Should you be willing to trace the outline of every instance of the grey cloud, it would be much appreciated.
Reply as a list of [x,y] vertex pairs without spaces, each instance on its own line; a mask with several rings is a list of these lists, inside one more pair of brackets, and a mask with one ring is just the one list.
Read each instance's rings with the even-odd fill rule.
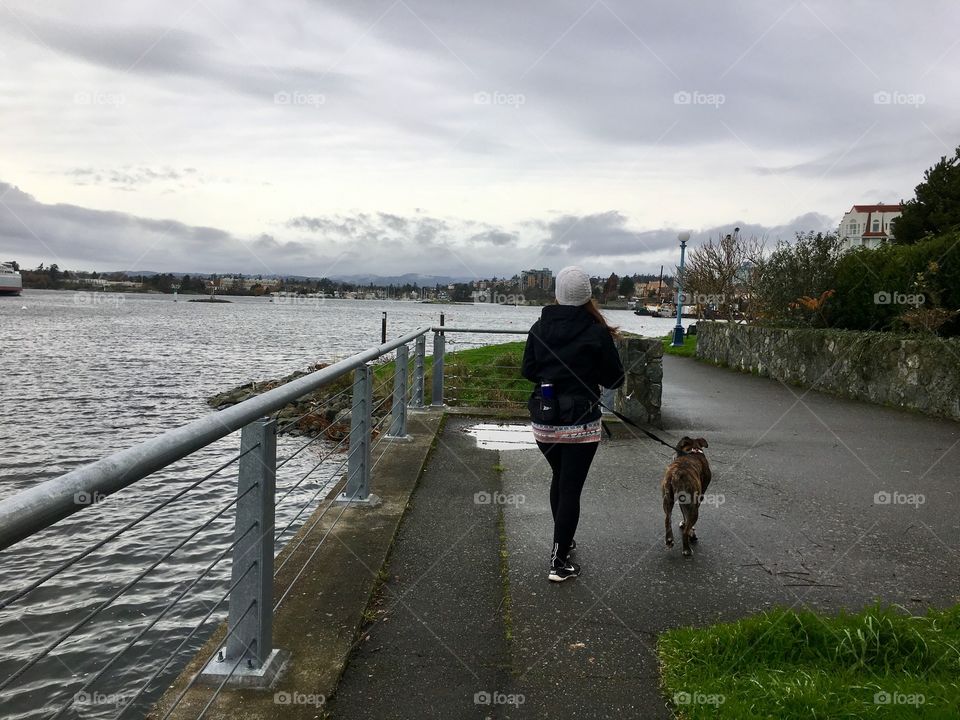
[[219,228],[188,225],[178,221],[144,218],[120,212],[95,210],[68,204],[44,204],[19,189],[0,181],[0,246],[8,256],[24,255],[43,258],[50,262],[59,262],[62,267],[95,267],[111,269],[175,269],[171,263],[197,271],[215,271],[217,267],[247,267],[260,272],[267,272],[263,262],[258,264],[238,238]]
[[457,239],[452,227],[447,221],[423,215],[419,215],[413,218],[406,218],[386,213],[359,213],[352,217],[334,216],[301,216],[290,219],[286,224],[288,228],[307,231],[325,239],[373,241],[395,239],[403,239],[423,245],[431,245]]
[[408,220],[396,215],[385,213],[378,213],[381,222],[388,228],[399,233],[406,231],[408,224]]
[[[947,51],[953,42],[946,18],[960,19],[957,8],[942,3],[938,28],[905,26],[895,12],[870,13],[869,31],[863,24],[864,6],[768,3],[749,3],[737,8],[719,3],[660,6],[623,2],[555,5],[546,13],[538,4],[498,2],[456,5],[456,12],[445,12],[439,3],[418,3],[407,10],[384,2],[335,4],[362,23],[386,12],[376,31],[379,39],[412,53],[429,53],[455,73],[446,91],[521,93],[526,100],[516,116],[528,124],[549,119],[566,125],[586,137],[608,144],[687,146],[723,142],[746,145],[757,153],[785,143],[821,150],[846,147],[879,116],[873,93],[887,88],[939,95],[927,73],[932,60],[928,45]],[[901,137],[918,138],[935,110],[931,106],[902,117],[886,131]],[[500,134],[480,130],[471,134],[462,147],[480,152],[496,151]],[[897,38],[897,54],[875,38]],[[721,104],[698,103],[699,96],[721,96]],[[473,117],[493,108],[473,108]]]
[[942,154],[952,154],[953,150],[944,144],[940,137],[956,137],[960,131],[960,125],[955,124],[935,123],[933,127],[921,128],[922,132],[909,142],[892,143],[876,126],[870,133],[866,127],[861,131],[866,134],[860,142],[856,142],[857,137],[851,137],[847,146],[835,148],[829,152],[815,154],[809,160],[791,165],[773,166],[755,166],[753,170],[761,176],[792,176],[818,178],[826,176],[853,178],[871,173],[877,169],[877,158],[882,158],[886,167],[900,169],[904,177],[919,182],[924,169],[934,164]]
[[[630,227],[628,218],[618,212],[612,211],[602,214],[583,216],[567,215],[545,224],[544,228],[549,234],[541,244],[541,256],[564,265],[573,262],[587,266],[618,272],[628,267],[647,272],[655,270],[660,263],[656,258],[678,248],[678,229],[635,230]],[[771,249],[778,240],[792,241],[797,232],[836,230],[836,224],[830,217],[817,213],[807,213],[780,225],[768,226],[740,221],[736,221],[691,232],[690,247],[731,232],[738,226],[743,235],[764,240]]]
[[[948,3],[906,25],[896,12],[865,12],[866,5],[749,2],[736,7],[721,3],[647,5],[622,1],[550,5],[508,2],[471,3],[364,1],[339,0],[321,6],[291,1],[288,13],[303,20],[301,28],[281,20],[263,29],[301,54],[303,65],[267,63],[215,22],[216,31],[204,34],[156,23],[82,24],[23,14],[28,29],[10,26],[25,40],[96,66],[149,79],[162,89],[195,96],[194,80],[267,101],[277,92],[300,90],[330,95],[320,114],[299,108],[276,108],[283,123],[324,124],[347,129],[386,125],[402,139],[425,141],[438,158],[454,151],[489,158],[565,160],[567,153],[543,148],[584,147],[588,156],[613,148],[628,152],[656,145],[682,149],[722,144],[741,150],[745,167],[763,165],[766,151],[787,148],[805,153],[812,160],[784,167],[767,167],[760,172],[815,175],[827,169],[840,176],[878,168],[889,162],[886,155],[856,148],[834,169],[830,164],[879,118],[877,143],[889,149],[930,141],[924,122],[938,131],[936,118],[948,113],[956,98],[952,86],[929,68],[939,55],[950,49],[960,10]],[[925,93],[931,102],[919,108],[877,107],[872,96],[883,89]],[[477,92],[523,96],[519,108],[475,101]],[[240,12],[229,20],[242,36],[257,16]],[[358,37],[336,35],[346,21],[352,22]],[[698,103],[698,95],[723,97],[720,104]],[[383,66],[366,65],[373,55]]]
[[24,40],[120,73],[160,77],[166,76],[207,81],[234,91],[254,96],[266,102],[272,102],[276,93],[295,91],[321,93],[325,90],[348,98],[351,85],[342,73],[329,70],[316,71],[299,67],[248,63],[249,56],[238,57],[218,39],[169,26],[149,25],[96,25],[67,23],[49,17],[21,14],[19,21],[8,29]]
[[581,257],[632,256],[663,249],[666,245],[658,230],[641,232],[628,228],[628,218],[616,210],[603,213],[583,216],[565,215],[547,224],[546,229],[550,234],[543,244],[544,251],[548,254],[558,254]]
[[512,246],[517,244],[518,240],[518,236],[514,233],[505,232],[501,230],[491,229],[474,235],[469,238],[469,242],[474,243],[488,244],[500,247]]
[[109,212],[65,204],[46,204],[10,184],[0,182],[0,255],[29,262],[56,262],[66,269],[137,270],[327,275],[336,272],[394,272],[398,267],[411,272],[439,272],[455,263],[460,274],[484,275],[495,263],[456,244],[459,239],[449,220],[419,215],[414,218],[364,213],[346,217],[296,217],[287,224],[290,229],[315,231],[312,238],[278,238],[264,232],[252,238],[243,238],[219,228],[186,224],[175,220],[147,218],[119,212]]
[[[298,216],[285,223],[284,229],[309,233],[309,237],[281,238],[265,233],[244,239],[222,229],[61,204],[44,204],[16,187],[0,182],[0,250],[3,256],[57,262],[64,268],[80,268],[317,275],[352,272],[386,274],[413,272],[481,277],[509,276],[525,267],[579,263],[595,272],[653,272],[662,262],[663,252],[676,249],[676,229],[634,230],[628,217],[616,211],[581,216],[567,215],[549,220],[528,220],[520,232],[485,224],[481,234],[470,230],[478,223],[419,215],[408,217],[379,213],[359,213],[352,216]],[[738,222],[694,232],[691,246],[739,226],[745,234],[774,240],[792,238],[796,231],[833,229],[834,224],[827,216],[811,213],[774,227]],[[491,246],[507,252],[490,253]]]

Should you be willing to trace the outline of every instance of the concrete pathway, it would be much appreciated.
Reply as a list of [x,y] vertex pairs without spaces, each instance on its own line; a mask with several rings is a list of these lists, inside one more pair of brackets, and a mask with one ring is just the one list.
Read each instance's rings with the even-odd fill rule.
[[504,580],[501,573],[500,507],[491,501],[500,491],[497,451],[478,449],[473,439],[457,430],[477,421],[450,417],[415,492],[389,558],[384,581],[368,615],[370,623],[348,663],[335,697],[327,707],[333,716],[353,719],[410,718],[484,718],[486,707],[473,701],[477,694],[504,688],[509,684],[510,666],[505,619]]
[[[664,434],[675,440],[684,434],[707,437],[715,479],[698,524],[699,544],[691,561],[664,547],[659,482],[670,452],[645,438],[604,441],[585,488],[577,558],[583,565],[582,577],[556,586],[545,580],[551,532],[547,465],[535,448],[498,452],[503,472],[490,474],[497,452],[476,450],[451,418],[401,528],[382,601],[395,609],[368,629],[363,647],[353,655],[330,709],[334,717],[449,717],[672,718],[661,690],[654,649],[657,635],[667,628],[732,620],[776,605],[858,609],[878,598],[918,612],[960,601],[960,522],[958,516],[960,425],[817,393],[683,359],[665,357]],[[499,575],[499,509],[502,513],[509,567],[509,585]],[[505,502],[495,507],[474,504],[473,494],[499,490]]]

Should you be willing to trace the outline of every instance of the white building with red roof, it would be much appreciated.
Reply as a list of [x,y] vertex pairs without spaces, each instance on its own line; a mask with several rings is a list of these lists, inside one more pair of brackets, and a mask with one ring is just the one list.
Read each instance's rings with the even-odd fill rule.
[[894,239],[891,225],[893,220],[901,215],[902,209],[901,204],[885,204],[881,203],[870,205],[855,205],[844,215],[839,228],[839,236],[846,250],[862,246],[870,248],[875,248]]

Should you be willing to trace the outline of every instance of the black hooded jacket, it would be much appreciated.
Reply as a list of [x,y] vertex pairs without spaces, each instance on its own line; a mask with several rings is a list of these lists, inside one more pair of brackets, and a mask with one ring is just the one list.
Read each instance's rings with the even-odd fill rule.
[[526,343],[521,371],[524,377],[536,383],[547,381],[554,383],[556,394],[569,394],[595,401],[599,396],[599,386],[610,388],[620,387],[624,381],[624,372],[621,360],[609,331],[599,324],[584,306],[549,305],[543,308],[541,318],[532,326]]

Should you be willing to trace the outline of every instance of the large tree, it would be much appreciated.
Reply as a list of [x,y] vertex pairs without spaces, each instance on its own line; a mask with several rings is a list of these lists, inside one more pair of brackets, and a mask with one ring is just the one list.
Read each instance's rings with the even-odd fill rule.
[[762,258],[764,248],[762,240],[742,237],[738,229],[734,233],[725,235],[692,249],[681,279],[685,305],[696,305],[698,317],[702,317],[706,309],[711,308],[729,319],[733,319],[735,312],[743,309],[750,295],[749,284],[750,277],[749,268],[752,263]]
[[924,181],[915,187],[916,198],[904,203],[901,217],[894,220],[892,230],[898,244],[913,244],[926,237],[939,235],[960,228],[960,146],[952,158],[943,156],[937,164],[925,171]]
[[619,277],[614,273],[611,274],[606,281],[603,291],[603,296],[604,302],[612,299],[616,301],[619,287]]

